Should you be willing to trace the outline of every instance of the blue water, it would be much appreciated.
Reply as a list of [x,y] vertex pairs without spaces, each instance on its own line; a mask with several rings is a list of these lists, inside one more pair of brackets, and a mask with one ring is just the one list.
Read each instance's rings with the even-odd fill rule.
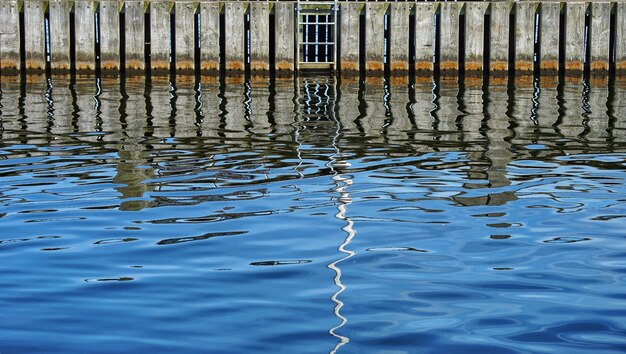
[[335,83],[323,78],[265,81],[197,79],[127,79],[3,77],[0,107],[0,353],[149,353],[625,353],[626,344],[626,86],[618,84],[522,82],[479,86],[470,82],[387,82],[381,79]]

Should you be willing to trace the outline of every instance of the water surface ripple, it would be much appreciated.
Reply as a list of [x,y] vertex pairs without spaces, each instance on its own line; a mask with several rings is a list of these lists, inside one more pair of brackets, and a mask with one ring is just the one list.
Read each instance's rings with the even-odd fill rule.
[[52,352],[375,353],[622,353],[626,351],[626,86],[621,83],[524,81],[481,84],[443,80],[420,82],[374,79],[334,82],[326,78],[260,80],[195,78],[107,78],[30,76],[20,79],[2,77],[0,97],[0,284],[0,352]]

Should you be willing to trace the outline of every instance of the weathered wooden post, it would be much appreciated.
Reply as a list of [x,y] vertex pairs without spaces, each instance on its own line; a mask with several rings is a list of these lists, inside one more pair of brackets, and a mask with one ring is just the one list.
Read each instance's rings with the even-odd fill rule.
[[252,2],[250,5],[250,70],[256,74],[265,74],[269,73],[269,44],[269,24],[270,6],[268,2]]
[[341,47],[340,60],[340,70],[342,75],[349,75],[358,74],[360,70],[360,53],[359,49],[360,35],[359,31],[360,15],[364,4],[355,2],[342,2],[340,10],[341,25],[340,32],[340,43]]
[[542,75],[557,75],[559,68],[559,47],[560,15],[562,7],[561,3],[557,2],[542,2],[541,5],[540,39],[540,71]]
[[439,5],[441,10],[440,14],[441,18],[440,35],[440,68],[442,75],[457,75],[459,68],[459,42],[460,16],[465,4],[457,2],[446,2]]
[[22,4],[16,0],[11,0],[7,1],[3,1],[0,5],[0,70],[5,73],[17,72],[20,68],[20,42],[19,19],[20,5]]
[[132,74],[138,72],[143,72],[145,68],[145,15],[147,8],[147,4],[142,1],[136,1],[126,0],[124,4],[125,18],[125,26],[124,30],[125,40],[125,57],[124,59],[126,72]]
[[70,5],[68,0],[51,0],[49,1],[50,51],[50,66],[53,73],[62,72],[68,72],[71,66],[70,59]]
[[77,71],[86,72],[94,72],[96,68],[95,45],[95,13],[98,5],[93,1],[75,1],[74,7],[75,19],[75,56],[76,62],[75,67]]
[[294,71],[294,58],[295,44],[294,40],[295,36],[295,7],[293,2],[277,2],[274,4],[275,26],[275,59],[276,71],[278,75],[291,75]]
[[167,1],[151,1],[150,4],[150,46],[151,50],[150,55],[150,60],[151,70],[157,74],[163,74],[168,72],[170,68],[171,40],[170,16],[173,9],[174,4]]
[[403,3],[395,2],[390,4],[390,23],[387,25],[390,26],[390,69],[393,74],[400,75],[407,75],[409,68],[409,18],[413,7],[413,3]]
[[105,1],[101,0],[100,5],[100,67],[103,72],[116,73],[120,71],[120,21],[120,7],[124,4],[115,0],[111,1]]
[[365,28],[366,32],[365,36],[366,40],[365,51],[365,68],[367,73],[382,73],[384,69],[384,62],[385,42],[384,37],[385,19],[385,15],[388,8],[388,4],[382,3],[372,3],[368,2],[365,6],[365,11],[366,23]]
[[435,14],[439,6],[438,3],[415,3],[415,71],[417,75],[424,76],[432,75],[434,68],[434,62],[433,60],[435,52],[434,36]]
[[44,14],[47,7],[48,3],[44,1],[34,0],[26,0],[23,5],[25,34],[25,60],[26,58],[25,68],[28,73],[41,72],[45,70],[46,61],[45,54]]
[[535,25],[537,11],[539,6],[539,2],[515,2],[515,70],[516,74],[527,75],[532,75],[534,66],[534,47]]
[[616,52],[615,65],[616,72],[621,75],[626,74],[626,2],[619,2],[615,5],[617,6],[616,13],[616,29],[615,52]]
[[513,8],[513,2],[494,2],[490,4],[490,71],[493,76],[504,76],[508,74],[509,66],[509,49],[512,43],[509,43],[510,19],[511,12]]
[[175,65],[176,73],[181,74],[193,74],[195,69],[195,15],[199,4],[195,1],[185,1],[177,0],[174,7],[175,17]]
[[609,61],[610,25],[611,3],[607,2],[593,2],[591,6],[591,34],[589,38],[590,42],[590,51],[591,57],[590,68],[593,75],[605,75],[608,73],[609,65]]
[[220,27],[219,20],[221,4],[215,0],[210,2],[204,2],[200,3],[200,68],[203,73],[209,73],[216,74],[219,70],[220,45],[219,41],[220,35]]
[[585,48],[585,15],[588,4],[583,2],[566,2],[566,23],[565,56],[565,70],[568,75],[577,76],[582,75],[583,71]]
[[225,14],[225,47],[226,71],[233,73],[243,73],[245,69],[245,64],[244,49],[245,45],[244,20],[248,6],[248,3],[240,2],[231,2],[227,1],[223,3]]
[[465,74],[472,76],[482,76],[483,72],[483,61],[485,48],[484,44],[485,26],[485,15],[489,4],[485,2],[466,3],[465,10],[465,34]]

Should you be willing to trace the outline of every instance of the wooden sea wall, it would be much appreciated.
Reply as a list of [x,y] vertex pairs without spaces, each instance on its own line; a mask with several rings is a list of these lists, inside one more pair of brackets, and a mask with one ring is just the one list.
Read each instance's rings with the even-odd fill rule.
[[[114,75],[135,73],[236,74],[248,73],[258,75],[274,73],[291,75],[297,67],[297,1],[99,0],[0,0],[0,67],[3,75],[22,72],[81,73],[101,72]],[[480,76],[490,73],[495,76],[563,73],[574,77],[586,72],[596,75],[626,75],[626,0],[614,1],[499,1],[417,2],[338,1],[337,61],[331,69],[342,74],[412,74],[426,76],[438,72],[442,74]]]

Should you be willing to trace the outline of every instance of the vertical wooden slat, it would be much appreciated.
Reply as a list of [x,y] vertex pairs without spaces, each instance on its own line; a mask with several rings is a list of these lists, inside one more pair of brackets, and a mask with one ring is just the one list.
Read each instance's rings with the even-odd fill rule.
[[534,49],[535,21],[535,17],[538,9],[539,3],[535,2],[515,2],[515,70],[517,74],[530,75],[533,71]]
[[44,17],[45,8],[48,3],[38,0],[25,0],[24,5],[25,48],[26,70],[31,73],[45,70],[45,40]]
[[584,46],[585,26],[585,15],[587,4],[583,2],[566,2],[566,28],[565,51],[565,69],[567,74],[574,75],[580,75],[583,71],[584,56],[585,50]]
[[384,52],[385,48],[384,31],[384,19],[388,4],[382,3],[371,3],[367,2],[365,6],[366,23],[365,28],[366,33],[365,34],[366,41],[365,50],[365,69],[369,72],[382,72],[384,69]]
[[119,16],[120,4],[116,1],[100,1],[100,21],[101,65],[101,69],[105,72],[118,72],[120,68],[120,29]]
[[200,27],[200,69],[204,72],[215,72],[219,71],[219,58],[220,52],[219,35],[220,37],[219,26],[220,4],[217,2],[202,2],[200,5],[200,16],[201,20]]
[[431,75],[434,69],[434,65],[433,61],[434,55],[434,16],[438,6],[437,3],[415,3],[415,70],[417,75]]
[[543,2],[541,5],[541,22],[540,43],[541,47],[540,52],[540,66],[541,74],[556,75],[559,69],[559,27],[560,21],[561,3],[557,2]]
[[294,2],[276,2],[274,6],[275,22],[275,41],[275,60],[276,70],[279,75],[283,73],[290,74],[294,71],[294,41],[295,29]]
[[259,73],[269,73],[269,66],[269,22],[270,8],[268,2],[251,2],[250,5],[250,68],[252,72]]
[[170,20],[170,15],[173,4],[168,1],[150,1],[150,35],[151,33],[150,46],[151,49],[150,58],[151,69],[155,72],[161,74],[167,72],[170,67],[170,39],[171,35]]
[[95,21],[94,17],[96,8],[96,4],[92,1],[76,1],[74,6],[75,20],[75,35],[76,41],[75,45],[76,61],[76,68],[78,71],[91,72],[95,70],[95,64],[96,60],[95,55]]
[[488,3],[484,2],[475,2],[466,4],[465,9],[466,16],[465,29],[465,70],[466,74],[474,76],[479,76],[483,74],[484,36],[485,22],[485,14],[488,8]]
[[175,7],[175,44],[176,48],[175,63],[177,73],[185,73],[190,74],[194,72],[195,56],[194,38],[195,34],[194,27],[195,15],[198,4],[192,1],[177,1]]
[[490,71],[492,75],[497,76],[507,75],[509,68],[509,49],[511,44],[509,43],[510,19],[510,15],[514,4],[510,2],[491,2],[490,15]]
[[19,20],[19,14],[20,10],[18,0],[12,0],[10,1],[3,1],[0,5],[0,69],[3,73],[10,72],[15,72],[19,70],[20,66],[20,43]]
[[390,69],[395,74],[406,74],[409,69],[409,17],[411,13],[413,5],[412,3],[392,3],[390,13]]
[[611,3],[607,2],[592,2],[591,35],[590,39],[591,51],[591,60],[590,67],[593,74],[607,74],[609,67],[609,53],[610,31],[610,23]]
[[132,1],[126,0],[124,5],[125,15],[125,61],[124,59],[126,71],[131,73],[145,70],[145,12],[146,8],[143,1]]
[[226,70],[234,72],[243,72],[245,68],[244,48],[245,44],[244,21],[248,4],[243,2],[224,2],[225,20],[225,34],[226,38],[225,43],[225,50]]
[[615,5],[617,6],[616,17],[616,38],[615,45],[616,59],[615,68],[618,74],[626,74],[626,2],[619,2]]
[[362,3],[341,3],[340,14],[341,23],[340,34],[340,44],[341,48],[340,55],[340,70],[342,74],[351,75],[360,72],[360,55],[359,46],[360,36],[359,29],[360,15],[363,5]]
[[442,74],[457,74],[459,67],[459,38],[460,14],[465,3],[447,2],[440,4],[441,11],[440,14],[441,17],[440,22],[440,69]]
[[68,0],[50,0],[49,5],[50,38],[51,64],[51,69],[53,72],[58,71],[66,71],[70,69],[70,6]]

